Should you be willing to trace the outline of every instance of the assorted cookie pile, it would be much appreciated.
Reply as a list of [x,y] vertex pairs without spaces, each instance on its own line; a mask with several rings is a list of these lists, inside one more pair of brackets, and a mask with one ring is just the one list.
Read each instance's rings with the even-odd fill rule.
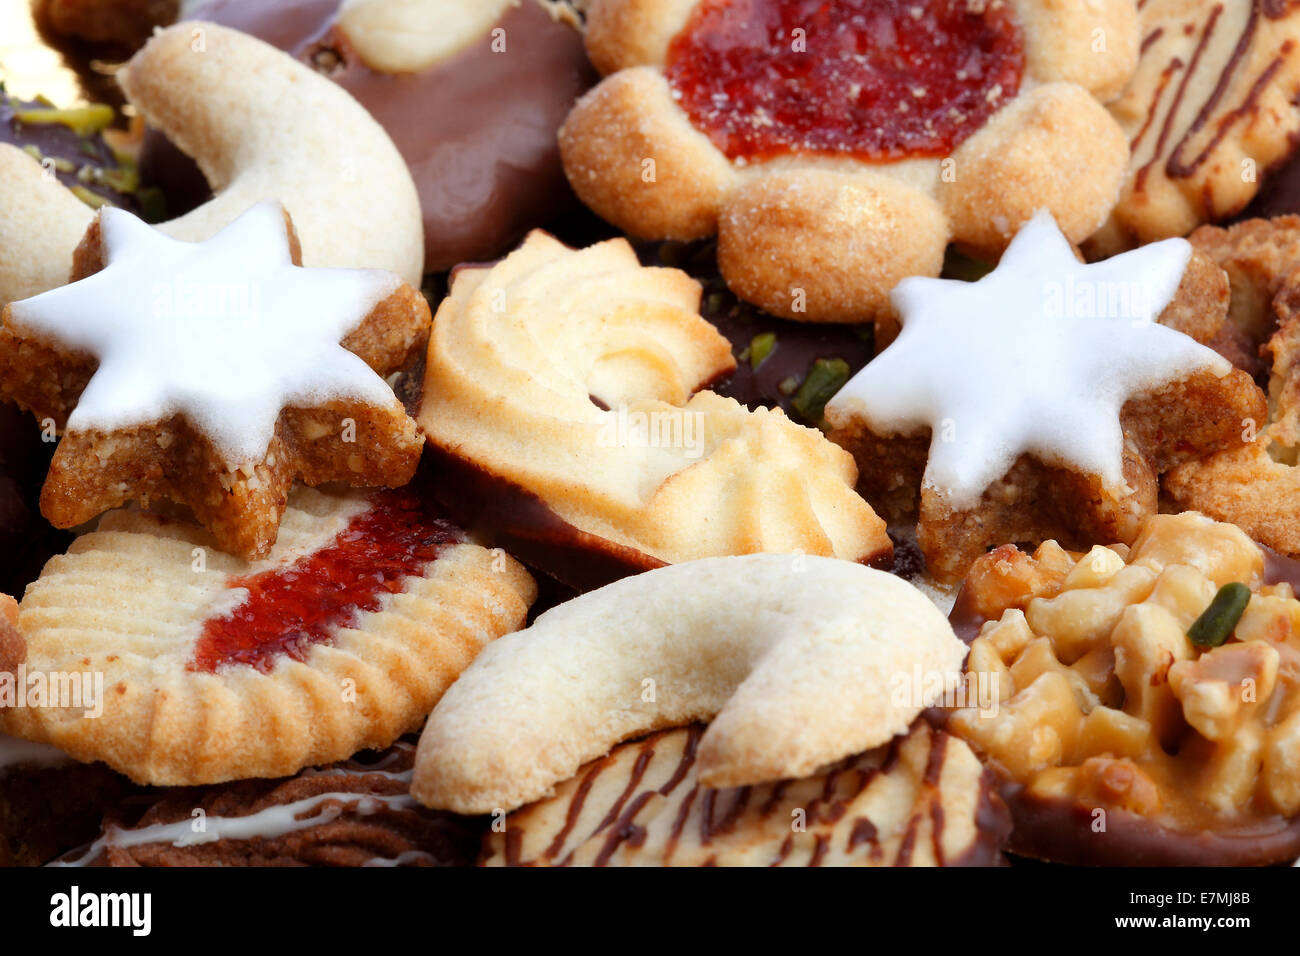
[[625,866],[990,866],[1023,859],[1080,865],[1271,865],[1300,858],[1300,153],[1300,5],[1274,0],[816,0],[351,0],[49,3],[31,5],[44,44],[121,61],[103,102],[0,88],[0,865]]

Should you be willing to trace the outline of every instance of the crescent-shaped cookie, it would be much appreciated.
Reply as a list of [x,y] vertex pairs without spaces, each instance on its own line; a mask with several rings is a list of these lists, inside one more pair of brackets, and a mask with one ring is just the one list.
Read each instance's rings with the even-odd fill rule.
[[[419,287],[423,260],[423,234],[419,203],[409,171],[388,136],[363,107],[342,89],[282,52],[243,33],[212,24],[186,23],[158,32],[119,73],[119,83],[138,112],[196,160],[216,194],[208,203],[159,227],[174,238],[190,241],[206,240],[253,205],[264,200],[280,200],[292,216],[300,234],[304,264],[311,267],[381,268]],[[16,148],[0,145],[0,173],[7,184],[0,192],[0,237],[10,240],[0,244],[0,305],[66,283],[76,246],[93,218],[93,211],[56,183],[40,183],[42,171],[36,160]]]
[[905,730],[932,699],[894,687],[899,677],[955,673],[966,652],[943,616],[925,596],[900,578],[849,562],[813,557],[751,555],[690,561],[622,580],[543,613],[531,627],[494,643],[460,678],[435,709],[421,738],[412,793],[427,806],[470,814],[517,807],[541,797],[616,743],[650,731],[713,719],[699,746],[699,780],[706,787],[736,786],[802,776],[832,761],[880,745]]

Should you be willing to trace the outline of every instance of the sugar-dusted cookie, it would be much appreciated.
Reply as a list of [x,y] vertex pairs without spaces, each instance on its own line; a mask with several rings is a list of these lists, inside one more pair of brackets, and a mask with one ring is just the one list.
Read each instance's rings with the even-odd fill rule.
[[641,267],[629,243],[619,238],[576,251],[537,231],[516,251],[494,266],[463,267],[455,272],[430,336],[419,421],[426,434],[434,490],[457,515],[491,527],[511,553],[580,588],[601,584],[627,572],[700,557],[766,551],[796,551],[859,560],[887,560],[891,548],[883,523],[852,489],[856,474],[851,458],[813,429],[793,424],[780,410],[747,410],[737,402],[698,389],[735,367],[728,341],[698,315],[700,285],[678,270]]
[[[353,97],[293,58],[248,35],[212,24],[188,23],[160,31],[116,76],[135,110],[196,160],[216,194],[208,203],[159,227],[174,238],[190,241],[206,240],[256,203],[274,198],[285,204],[301,231],[304,263],[310,267],[382,268],[414,285],[420,285],[423,248],[419,201],[407,167],[384,130]],[[77,242],[93,220],[93,212],[22,150],[0,143],[0,239],[0,306],[67,282]]]
[[1164,488],[1175,503],[1239,525],[1255,539],[1285,554],[1300,555],[1300,412],[1300,216],[1268,220],[1250,220],[1226,229],[1205,225],[1192,234],[1189,241],[1226,269],[1231,281],[1232,307],[1215,336],[1223,352],[1235,364],[1266,382],[1269,399],[1266,417],[1252,421],[1247,444],[1181,465],[1165,477]]
[[187,785],[293,774],[307,766],[346,758],[363,748],[384,747],[420,724],[439,697],[486,643],[521,626],[536,591],[532,580],[513,559],[466,542],[462,531],[430,511],[410,491],[334,494],[298,488],[291,498],[278,541],[270,556],[250,563],[218,552],[210,536],[192,523],[133,511],[112,511],[46,568],[24,597],[18,620],[27,642],[27,672],[103,674],[102,714],[91,717],[65,699],[3,711],[4,731],[57,746],[81,761],[101,760],[142,784]]
[[1131,143],[1132,158],[1121,198],[1110,221],[1088,245],[1089,255],[1107,255],[1139,244],[1185,235],[1201,223],[1229,218],[1244,209],[1276,167],[1292,153],[1300,127],[1300,6],[1288,0],[1148,0],[1140,5],[1141,57],[1131,84],[1110,108]]
[[[442,271],[462,262],[486,261],[507,251],[529,230],[579,206],[564,180],[555,133],[577,97],[595,81],[578,31],[558,17],[565,4],[530,0],[348,0],[298,0],[270,3],[265,0],[207,0],[187,11],[188,16],[241,30],[280,48],[342,87],[370,112],[392,138],[414,177],[423,214],[426,271]],[[194,194],[203,199],[207,185],[181,154],[156,135],[146,138],[141,158],[142,177],[165,187],[169,198]]]
[[587,49],[606,78],[577,104],[559,134],[565,169],[576,192],[592,209],[627,232],[644,237],[689,239],[718,234],[722,274],[736,293],[774,314],[807,321],[864,322],[889,314],[889,290],[904,276],[938,276],[949,240],[994,257],[1037,209],[1050,208],[1072,240],[1081,241],[1103,223],[1118,194],[1129,156],[1125,136],[1098,100],[1119,94],[1138,60],[1135,0],[1065,3],[1054,0],[838,0],[828,3],[805,0],[595,0],[588,6]]
[[415,745],[402,739],[383,752],[367,752],[326,766],[307,769],[292,777],[274,780],[245,780],[205,787],[174,788],[140,794],[111,808],[98,835],[86,845],[61,857],[55,866],[283,866],[388,867],[470,865],[477,856],[480,828],[475,822],[421,807],[408,795]]
[[[1099,540],[1132,541],[1158,502],[1158,474],[1184,461],[1243,444],[1243,430],[1265,413],[1265,398],[1251,379],[1213,350],[1155,320],[1175,299],[1193,260],[1189,243],[1174,238],[1092,265],[1081,264],[1051,217],[1044,212],[1022,229],[995,271],[974,283],[913,277],[900,284],[893,296],[904,323],[901,335],[834,397],[825,409],[834,440],[855,453],[866,498],[896,521],[917,516],[919,541],[931,573],[942,580],[956,579],[989,546],[1008,541],[1040,541],[1052,537],[1083,547]],[[1209,302],[1227,308],[1212,282]],[[1179,308],[1197,315],[1196,304],[1183,302]]]
[[[1300,648],[1300,604],[1291,583],[1279,582],[1274,564],[1239,528],[1192,513],[1152,516],[1135,542],[1071,555],[1050,541],[1031,556],[1007,544],[978,559],[966,583],[968,608],[977,608],[967,678],[997,689],[1000,704],[983,710],[965,705],[950,711],[945,728],[965,740],[1005,780],[1004,794],[1016,820],[1010,849],[1027,856],[1067,863],[1099,865],[1258,865],[1294,860],[1300,853]],[[1290,581],[1300,581],[1300,570],[1292,564]]]
[[546,611],[530,627],[492,644],[459,679],[431,716],[423,732],[412,793],[426,805],[471,814],[513,809],[539,798],[618,742],[653,730],[712,720],[699,745],[697,773],[702,787],[733,787],[799,777],[900,735],[943,690],[943,674],[955,675],[966,651],[944,618],[924,595],[896,576],[832,558],[778,555],[746,555],[693,561],[629,577]]
[[907,734],[893,738],[889,744],[843,760],[801,778],[733,789],[712,789],[699,784],[696,754],[703,729],[697,726],[665,731],[622,745],[557,786],[555,794],[511,814],[487,835],[483,863],[490,866],[852,866],[995,866],[1010,826],[1009,813],[993,789],[993,778],[964,743],[918,720]]
[[[0,592],[0,675],[12,676],[26,656],[26,643],[18,629],[18,606],[14,598]],[[7,702],[0,698],[0,707],[5,706]]]
[[173,240],[120,210],[103,209],[78,250],[74,283],[6,306],[0,319],[0,393],[64,432],[41,495],[41,512],[57,527],[73,527],[127,501],[166,498],[188,505],[227,551],[249,557],[264,557],[270,550],[289,487],[297,476],[314,485],[329,481],[397,487],[413,477],[422,444],[415,425],[382,377],[401,368],[423,343],[429,320],[428,305],[418,291],[382,270],[302,269],[294,228],[277,203],[257,205],[213,238],[199,244]]

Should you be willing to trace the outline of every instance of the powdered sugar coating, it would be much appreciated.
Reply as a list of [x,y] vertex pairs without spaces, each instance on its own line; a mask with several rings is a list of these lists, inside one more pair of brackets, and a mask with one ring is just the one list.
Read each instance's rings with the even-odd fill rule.
[[1045,462],[1100,476],[1111,488],[1123,486],[1120,412],[1129,398],[1203,370],[1226,376],[1232,366],[1217,353],[1154,321],[1174,295],[1192,254],[1185,239],[1165,240],[1096,264],[1081,264],[1050,214],[1041,211],[1016,235],[996,270],[975,283],[915,277],[900,282],[890,296],[904,324],[900,337],[847,384],[826,408],[832,424],[858,414],[879,434],[912,434],[927,426],[933,431],[924,484],[943,493],[955,510],[968,508],[1026,452]]
[[269,446],[279,414],[285,407],[314,405],[344,398],[389,406],[393,392],[364,362],[339,344],[375,306],[399,287],[400,278],[382,270],[308,269],[293,265],[283,212],[277,202],[258,203],[212,238],[198,244],[174,240],[119,209],[103,209],[101,226],[107,266],[82,280],[11,305],[10,320],[22,333],[92,355],[100,364],[69,418],[68,431],[108,431],[160,421],[180,413],[211,441],[226,465],[233,469],[261,461]]

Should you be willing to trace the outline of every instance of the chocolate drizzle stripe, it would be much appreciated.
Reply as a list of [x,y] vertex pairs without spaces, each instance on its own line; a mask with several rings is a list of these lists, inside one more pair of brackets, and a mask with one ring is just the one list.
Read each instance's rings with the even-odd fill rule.
[[599,854],[593,862],[594,867],[605,866],[621,844],[626,841],[633,846],[640,846],[644,841],[645,829],[632,823],[636,816],[649,800],[657,794],[651,791],[645,791],[638,795],[630,804],[614,828],[609,834]]
[[552,858],[562,850],[580,815],[588,795],[597,777],[611,762],[608,757],[597,762],[584,776],[569,806],[564,825],[545,852],[544,857],[548,859]]
[[697,785],[692,787],[683,800],[680,806],[673,825],[665,852],[665,863],[670,862],[675,852],[695,801],[701,788]]
[[1188,68],[1182,78],[1164,121],[1151,159],[1139,169],[1136,178],[1136,185],[1139,190],[1143,189],[1148,172],[1164,153],[1171,131],[1191,78],[1195,73],[1200,60],[1223,11],[1222,5],[1216,5],[1212,12],[1199,40]]
[[660,789],[660,793],[666,795],[676,788],[688,774],[695,761],[699,742],[705,729],[700,725],[696,724],[690,727],[687,742],[675,771],[669,779]]
[[815,839],[814,850],[808,865],[811,867],[816,867],[821,866],[827,853],[829,846],[829,837],[825,834],[818,834]]
[[920,820],[919,815],[913,814],[909,820],[905,834],[901,842],[893,865],[900,867],[910,866],[917,837],[917,831]]
[[647,768],[655,753],[653,744],[654,737],[641,744],[627,784],[606,815],[594,830],[593,835],[601,832],[615,821],[641,781]]
[[851,852],[864,843],[876,846],[878,837],[878,829],[870,819],[863,817],[856,820],[852,829],[847,849]]
[[[1150,104],[1145,121],[1130,144],[1131,152],[1135,154],[1140,144],[1154,121],[1159,109],[1159,105],[1175,73],[1182,69],[1184,65],[1180,58],[1175,57],[1163,70]],[[1144,174],[1139,171],[1139,180],[1144,182]]]
[[[1226,134],[1227,130],[1237,118],[1249,111],[1264,84],[1282,64],[1277,59],[1255,83],[1243,104],[1223,117],[1211,141],[1192,163],[1186,164],[1181,161],[1182,152],[1192,138],[1204,127],[1224,96],[1256,33],[1259,17],[1259,7],[1253,3],[1246,24],[1210,96],[1201,107],[1192,123],[1172,151],[1166,165],[1166,172],[1172,178],[1184,178],[1193,174],[1201,165]],[[1221,5],[1216,7],[1211,23],[1211,28],[1223,9]],[[1195,58],[1189,74],[1195,70],[1196,62]],[[1211,29],[1207,28],[1206,43]]]
[[1164,34],[1164,27],[1158,27],[1145,37],[1141,42],[1140,49],[1140,53],[1144,54],[1151,45],[1159,40]]

